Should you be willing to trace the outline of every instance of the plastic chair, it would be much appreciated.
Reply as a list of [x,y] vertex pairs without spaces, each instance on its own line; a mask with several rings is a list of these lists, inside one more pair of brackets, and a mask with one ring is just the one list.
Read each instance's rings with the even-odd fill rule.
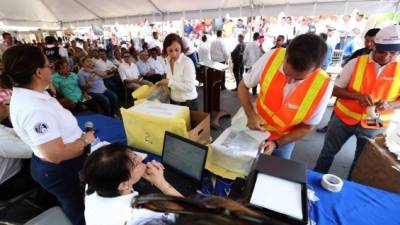
[[26,223],[23,225],[56,225],[54,224],[61,225],[72,225],[72,224],[62,211],[60,207],[56,206],[51,208],[47,210],[30,220]]

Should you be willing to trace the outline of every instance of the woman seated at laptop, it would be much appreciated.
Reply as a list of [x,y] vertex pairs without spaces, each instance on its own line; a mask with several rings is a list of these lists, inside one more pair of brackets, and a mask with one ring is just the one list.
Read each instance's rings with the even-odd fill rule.
[[138,224],[150,218],[164,218],[173,220],[174,216],[172,214],[158,213],[144,209],[134,209],[130,206],[131,200],[139,194],[134,191],[132,186],[142,178],[144,178],[166,195],[179,196],[183,196],[164,179],[163,172],[164,168],[160,163],[153,161],[146,164],[142,163],[143,159],[125,145],[117,143],[105,146],[92,153],[87,159],[81,172],[81,179],[87,186],[85,200],[85,219],[87,225],[98,225],[125,224],[126,221],[129,224]]

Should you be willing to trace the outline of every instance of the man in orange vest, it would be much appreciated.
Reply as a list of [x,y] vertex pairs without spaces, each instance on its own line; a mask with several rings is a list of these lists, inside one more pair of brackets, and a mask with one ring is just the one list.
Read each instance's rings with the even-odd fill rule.
[[[248,120],[247,126],[251,129],[266,131],[270,132],[271,136],[265,142],[261,147],[263,153],[289,159],[294,148],[295,141],[301,138],[310,132],[320,121],[325,111],[331,95],[333,86],[328,75],[320,68],[327,51],[327,47],[324,41],[319,36],[312,34],[302,34],[293,39],[287,49],[279,48],[266,52],[253,66],[249,74],[245,75],[239,86],[238,93],[240,99]],[[258,85],[260,84],[261,89],[256,101],[255,106],[251,101],[249,89]]]
[[370,54],[357,57],[346,64],[335,83],[333,93],[338,99],[334,109],[334,114],[329,124],[325,139],[324,145],[316,164],[315,170],[322,173],[328,173],[335,156],[340,150],[343,145],[351,136],[355,135],[357,139],[357,144],[355,152],[355,156],[349,174],[351,174],[354,165],[368,139],[374,139],[377,134],[381,133],[385,133],[387,127],[393,116],[394,109],[400,108],[400,59],[399,55],[400,49],[400,25],[393,25],[384,28],[377,33],[374,50]]

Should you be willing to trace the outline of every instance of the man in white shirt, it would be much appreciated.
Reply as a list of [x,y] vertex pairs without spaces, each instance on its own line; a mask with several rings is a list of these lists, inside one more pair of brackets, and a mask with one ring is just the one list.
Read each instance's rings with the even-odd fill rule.
[[[247,44],[244,51],[243,58],[244,66],[245,68],[245,72],[247,72],[251,70],[254,64],[262,55],[262,49],[258,41],[260,34],[257,32],[253,34],[253,42]],[[252,90],[253,95],[256,95],[257,93],[257,86],[255,86]]]
[[[36,184],[30,176],[29,167],[23,165],[21,159],[28,159],[32,157],[32,151],[29,146],[22,141],[17,135],[13,129],[0,124],[0,200],[7,200],[32,188]],[[9,110],[8,105],[3,102],[0,105],[0,120],[6,119],[9,115]]]
[[99,59],[95,61],[94,68],[96,70],[102,71],[107,73],[107,77],[103,78],[104,83],[108,89],[110,89],[115,93],[117,94],[119,98],[122,98],[122,94],[123,95],[121,91],[123,90],[122,83],[118,76],[116,76],[118,71],[117,67],[108,59],[107,58],[107,54],[105,49],[99,49],[98,51],[99,55]]
[[[320,122],[325,111],[331,95],[333,86],[328,75],[320,68],[327,51],[327,47],[324,41],[320,37],[313,34],[304,34],[294,38],[287,50],[281,48],[267,52],[254,64],[250,73],[245,75],[239,86],[238,92],[243,108],[247,115],[249,128],[269,132],[270,136],[262,147],[262,153],[290,159],[296,141],[311,132],[314,127]],[[260,83],[261,91],[255,106],[251,101],[249,89],[254,87]]]
[[147,80],[153,83],[155,83],[159,81],[163,78],[162,75],[156,73],[156,67],[154,63],[154,60],[150,58],[149,54],[147,50],[142,50],[140,53],[139,60],[137,61],[137,65],[140,75],[143,76],[143,79]]
[[[218,30],[216,34],[217,34],[217,38],[211,43],[210,50],[211,60],[217,62],[225,64],[228,63],[229,57],[225,43],[223,38],[222,37],[222,31],[220,30]],[[221,88],[222,90],[226,90],[225,81],[225,76],[224,76],[221,84]]]
[[149,49],[148,51],[151,57],[150,56],[149,60],[152,60],[154,65],[156,74],[158,74],[164,77],[165,77],[166,73],[166,63],[164,58],[159,54],[161,51],[159,47],[152,44],[150,46],[149,44]]
[[207,43],[207,36],[205,35],[203,35],[201,39],[202,39],[202,43],[200,45],[198,55],[199,53],[199,60],[200,62],[204,62],[211,61],[210,49],[210,45],[208,41]]
[[400,71],[394,68],[399,68],[400,60],[400,25],[393,25],[381,29],[377,34],[375,40],[375,46],[372,52],[367,55],[363,55],[349,61],[343,69],[335,82],[333,93],[338,99],[335,105],[334,114],[329,123],[324,144],[314,169],[321,173],[328,173],[336,155],[341,149],[345,142],[354,135],[357,139],[357,144],[353,161],[349,173],[349,178],[355,163],[361,154],[368,139],[375,139],[375,136],[380,133],[386,133],[386,129],[394,115],[394,110],[400,109],[400,89],[397,82],[400,76]]
[[183,36],[182,39],[183,47],[183,51],[185,55],[189,57],[192,61],[195,67],[197,66],[198,58],[198,57],[194,48],[192,44],[192,43],[189,42],[188,38]]
[[141,86],[146,84],[148,85],[152,85],[152,83],[148,81],[144,80],[140,77],[139,71],[135,63],[132,62],[131,56],[129,52],[125,52],[123,55],[123,61],[125,61],[119,65],[118,71],[121,79],[125,84],[128,89],[135,90]]
[[6,32],[3,32],[2,35],[3,39],[3,43],[0,44],[0,60],[1,62],[1,57],[5,50],[6,50],[13,45],[13,40],[11,34]]
[[150,40],[149,43],[149,49],[153,47],[150,47],[151,46],[156,47],[154,46],[158,46],[161,50],[162,48],[162,44],[159,40],[159,33],[156,31],[152,33],[153,39]]

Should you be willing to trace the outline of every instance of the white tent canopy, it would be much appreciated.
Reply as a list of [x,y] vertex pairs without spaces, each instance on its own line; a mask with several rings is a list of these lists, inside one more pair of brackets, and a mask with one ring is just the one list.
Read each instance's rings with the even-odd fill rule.
[[74,25],[79,26],[87,26],[95,24],[134,23],[146,19],[150,21],[175,20],[182,18],[195,19],[224,17],[228,12],[231,17],[257,15],[265,15],[276,16],[283,11],[286,15],[299,16],[329,15],[340,14],[350,14],[354,8],[362,12],[372,14],[397,11],[400,0],[291,0],[111,0],[0,0],[0,21],[6,25],[23,26],[54,27]]

